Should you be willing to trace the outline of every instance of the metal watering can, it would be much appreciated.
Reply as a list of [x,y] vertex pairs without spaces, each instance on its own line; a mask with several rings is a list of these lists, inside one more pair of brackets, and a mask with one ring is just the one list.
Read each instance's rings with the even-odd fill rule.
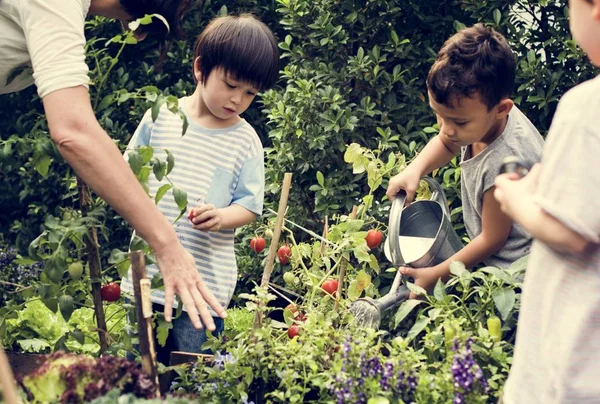
[[[395,267],[408,266],[415,268],[422,268],[436,265],[444,261],[463,248],[462,240],[453,229],[450,218],[450,213],[445,195],[440,185],[430,177],[423,177],[429,186],[432,193],[430,200],[421,200],[413,202],[410,206],[404,207],[406,199],[406,193],[402,190],[393,201],[389,217],[388,237],[385,242],[384,249],[386,257]],[[401,273],[397,271],[389,292],[384,296],[378,299],[362,298],[354,302],[350,309],[360,326],[378,328],[385,313],[396,307],[408,298],[410,292],[405,285],[406,282]],[[407,262],[402,252],[401,239],[405,242],[412,239],[421,241],[420,248],[416,257]]]

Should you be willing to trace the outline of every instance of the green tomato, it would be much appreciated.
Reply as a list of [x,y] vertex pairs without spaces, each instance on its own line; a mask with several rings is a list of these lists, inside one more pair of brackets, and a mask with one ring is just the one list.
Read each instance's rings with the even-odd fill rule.
[[69,274],[72,279],[76,280],[80,279],[83,273],[83,265],[81,261],[77,261],[70,264],[69,263],[68,270]]
[[292,272],[285,272],[283,275],[283,279],[286,284],[290,286],[291,286],[294,284],[294,280],[295,278]]
[[264,233],[265,237],[269,238],[273,238],[273,231],[271,229],[267,228]]
[[501,324],[501,320],[496,316],[492,316],[487,319],[487,328],[490,335],[493,340],[497,342],[501,340],[502,336]]

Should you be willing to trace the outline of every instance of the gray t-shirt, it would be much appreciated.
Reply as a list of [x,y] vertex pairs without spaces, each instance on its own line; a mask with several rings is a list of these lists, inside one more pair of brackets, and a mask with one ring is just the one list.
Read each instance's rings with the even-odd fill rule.
[[[544,141],[542,137],[529,119],[514,105],[510,112],[506,126],[502,134],[477,156],[471,157],[471,147],[463,147],[461,151],[461,196],[463,208],[463,218],[468,235],[472,239],[481,234],[482,229],[483,197],[484,193],[494,186],[494,181],[500,170],[503,159],[509,156],[515,156],[530,166],[536,163],[540,162]],[[519,225],[515,223],[512,227],[509,237],[504,247],[485,261],[486,265],[504,268],[517,259],[529,253],[531,245],[531,236]]]

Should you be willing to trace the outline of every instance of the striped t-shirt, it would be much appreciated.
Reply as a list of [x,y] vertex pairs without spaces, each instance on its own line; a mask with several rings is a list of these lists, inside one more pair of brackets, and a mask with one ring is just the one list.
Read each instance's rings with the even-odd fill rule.
[[533,244],[523,288],[513,364],[504,391],[504,403],[512,404],[600,404],[600,243],[600,145],[600,129],[597,123],[597,117],[600,110],[600,77],[573,88],[561,99],[547,138],[542,161],[543,165],[535,195],[535,202],[552,216],[585,238],[590,244],[583,254],[560,253],[537,241]]
[[[125,157],[138,146],[148,145],[153,148],[154,156],[164,161],[167,156],[164,150],[169,150],[174,157],[175,165],[168,177],[173,184],[187,191],[188,203],[188,212],[175,223],[175,230],[183,246],[193,255],[197,267],[204,281],[223,307],[227,307],[235,289],[237,278],[237,268],[234,247],[234,229],[212,232],[195,230],[187,217],[189,210],[205,203],[213,204],[217,209],[237,204],[258,215],[262,214],[264,191],[264,156],[261,142],[255,130],[244,120],[230,127],[219,129],[203,128],[188,118],[189,126],[182,137],[182,118],[163,107],[154,123],[151,117],[151,110],[147,111],[129,143]],[[172,222],[180,214],[171,189],[158,204],[159,210]],[[153,197],[161,186],[169,182],[165,179],[160,182],[151,174],[149,180],[150,193]],[[132,280],[130,271],[122,281],[123,292],[133,293]],[[156,289],[151,292],[153,303],[164,304],[164,291]],[[159,271],[157,265],[147,265],[149,279]],[[185,98],[178,100],[185,112]],[[212,316],[217,315],[211,310]]]

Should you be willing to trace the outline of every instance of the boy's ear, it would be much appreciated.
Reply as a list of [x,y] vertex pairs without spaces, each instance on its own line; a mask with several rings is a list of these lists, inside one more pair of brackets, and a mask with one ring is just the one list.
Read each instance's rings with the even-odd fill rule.
[[201,58],[199,57],[197,57],[194,61],[193,67],[193,71],[194,77],[197,82],[202,82],[202,75],[200,66],[200,62]]
[[503,99],[498,103],[497,108],[497,114],[499,118],[504,118],[507,116],[514,105],[514,103],[511,99],[505,98],[507,99]]
[[593,0],[592,5],[592,18],[595,20],[600,21],[600,0]]

